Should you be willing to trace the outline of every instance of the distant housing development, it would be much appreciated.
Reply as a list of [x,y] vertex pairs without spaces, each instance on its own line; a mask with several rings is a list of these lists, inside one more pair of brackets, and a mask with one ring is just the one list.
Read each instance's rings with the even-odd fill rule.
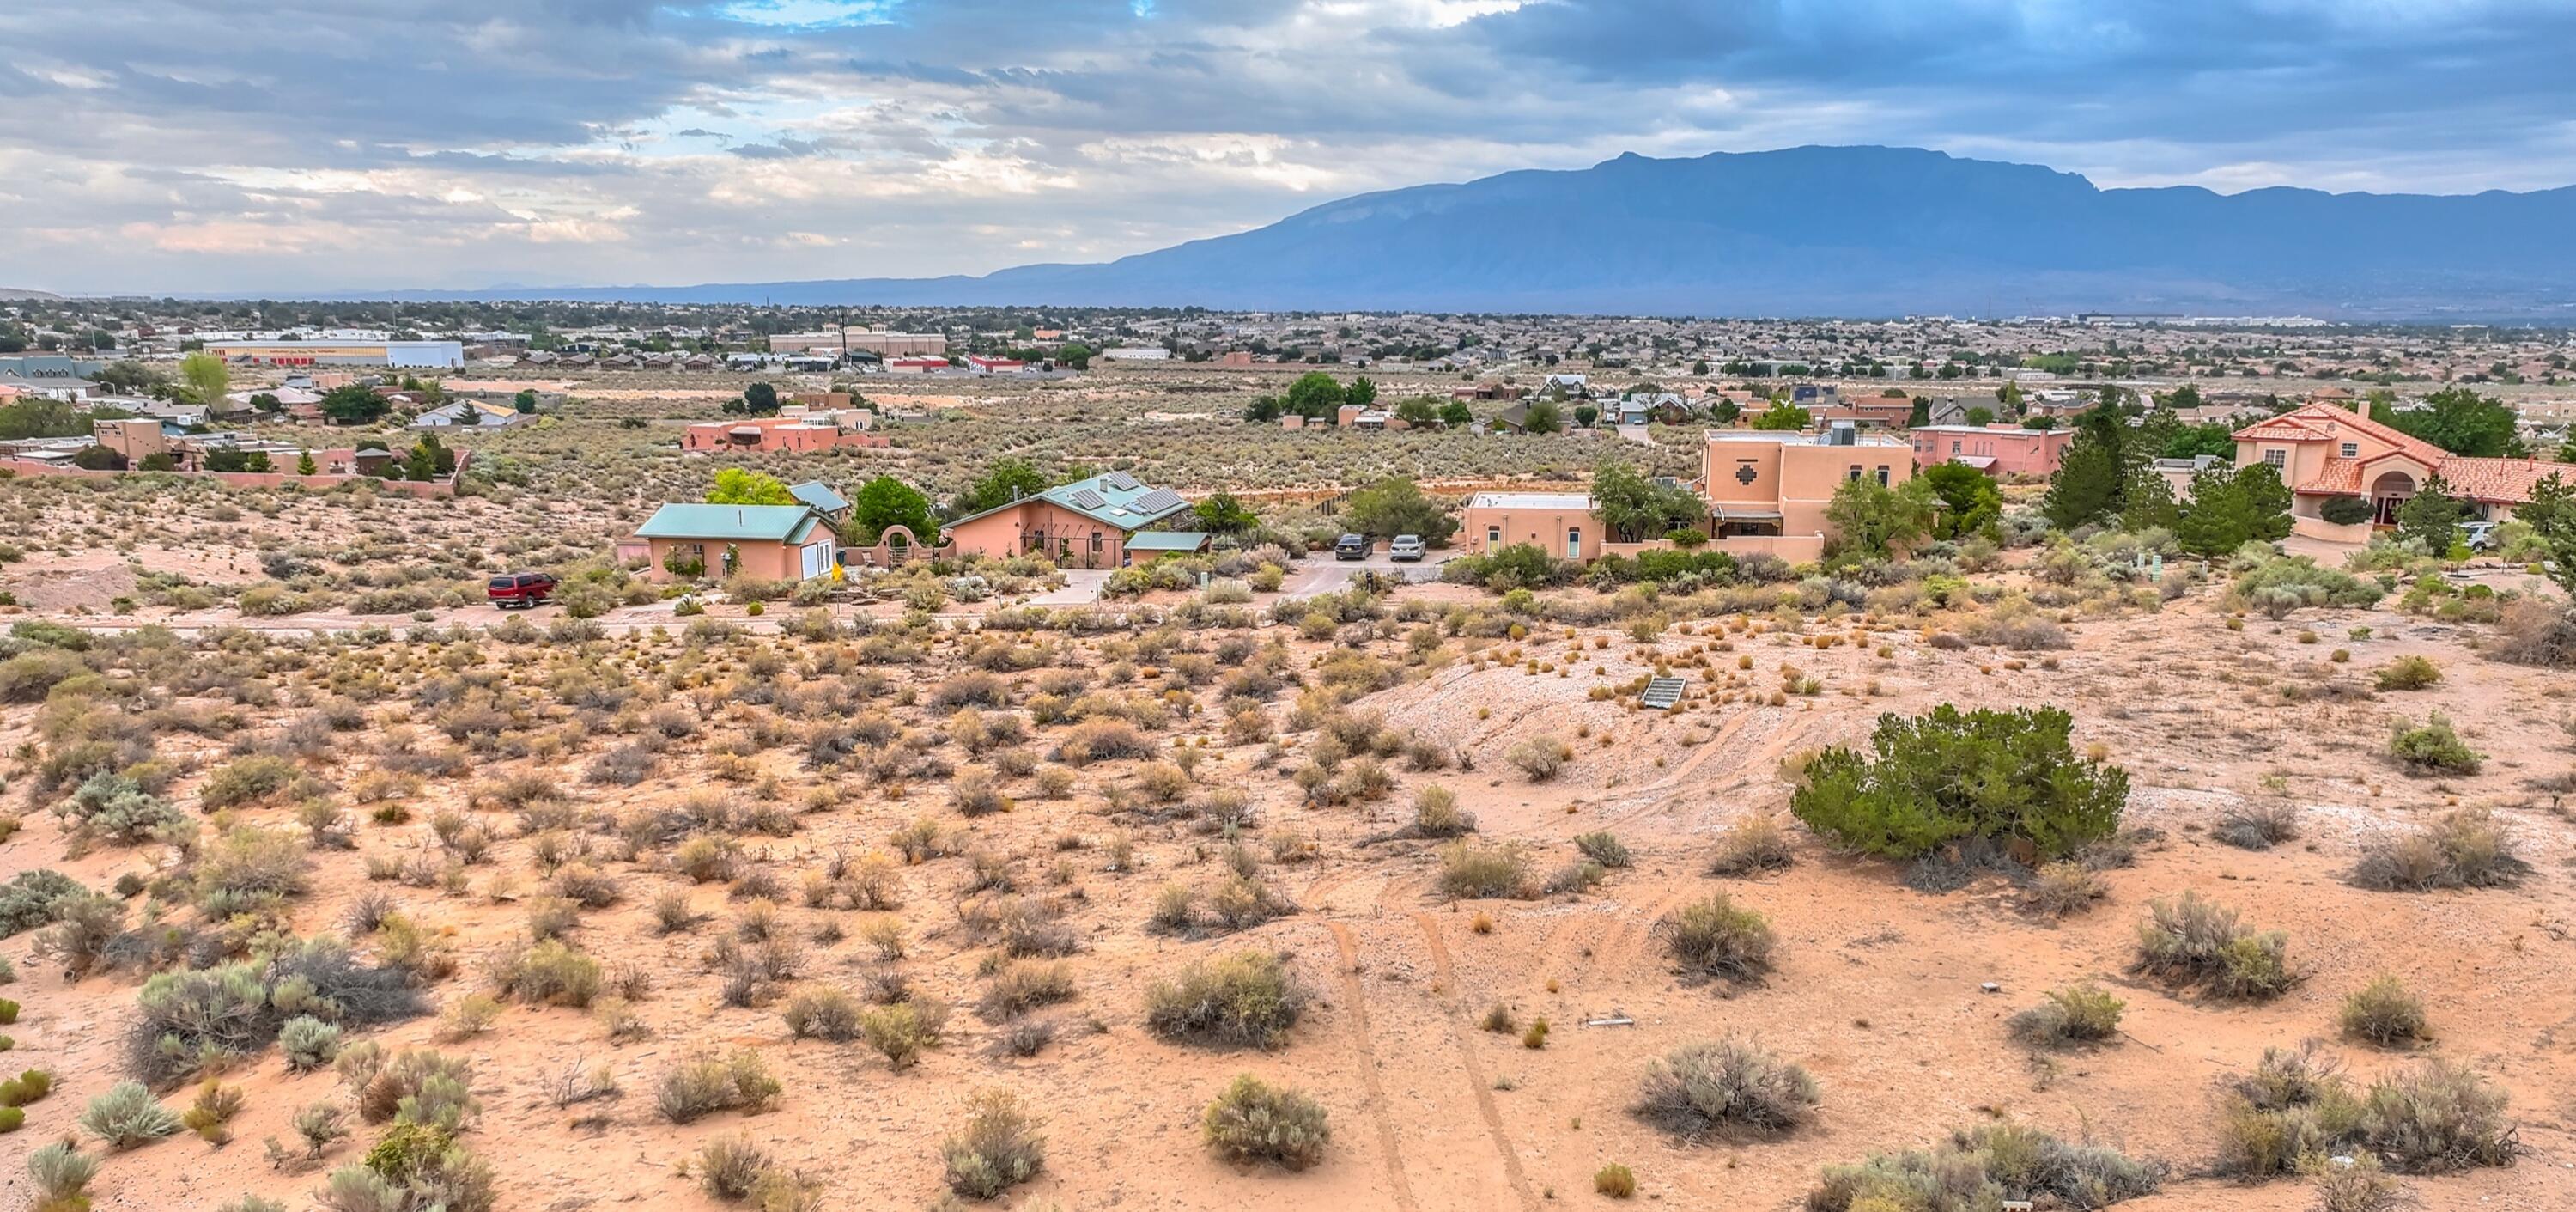
[[403,368],[461,368],[464,364],[463,346],[459,341],[324,340],[211,340],[204,343],[205,350],[227,360],[279,366],[377,366]]

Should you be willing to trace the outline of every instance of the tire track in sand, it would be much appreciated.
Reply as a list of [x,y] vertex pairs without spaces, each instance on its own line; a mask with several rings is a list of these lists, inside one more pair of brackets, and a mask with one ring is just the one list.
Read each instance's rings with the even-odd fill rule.
[[1425,938],[1433,963],[1443,1011],[1440,1016],[1463,1060],[1478,1112],[1503,1164],[1508,1181],[1525,1212],[1538,1212],[1542,1205],[1530,1187],[1527,1175],[1504,1127],[1492,1091],[1491,1081],[1479,1061],[1472,1038],[1462,1025],[1457,999],[1457,986],[1453,966],[1435,920],[1428,914],[1417,912],[1412,915]]
[[1399,1151],[1398,1139],[1383,1086],[1359,974],[1356,944],[1350,928],[1340,922],[1326,922],[1334,939],[1339,959],[1339,975],[1357,1038],[1357,1051],[1364,1084],[1366,1113],[1374,1127],[1383,1156],[1381,1167],[1398,1208],[1404,1212],[1418,1212],[1419,1206],[1411,1190]]

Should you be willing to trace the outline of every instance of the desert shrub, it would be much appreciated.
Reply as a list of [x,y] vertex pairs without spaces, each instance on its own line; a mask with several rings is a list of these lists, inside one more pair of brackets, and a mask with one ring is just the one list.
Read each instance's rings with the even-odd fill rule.
[[1630,1167],[1619,1163],[1608,1163],[1597,1170],[1594,1179],[1596,1193],[1615,1199],[1632,1198],[1636,1190],[1636,1181],[1634,1173]]
[[735,1202],[747,1198],[772,1164],[767,1154],[746,1134],[713,1140],[699,1151],[695,1168],[701,1185],[710,1196]]
[[1816,1082],[1802,1067],[1782,1061],[1748,1040],[1730,1039],[1683,1045],[1650,1066],[1632,1110],[1640,1119],[1691,1142],[1724,1135],[1773,1136],[1791,1131],[1809,1121],[1820,1098]]
[[244,826],[228,829],[206,848],[195,867],[196,900],[211,916],[225,916],[277,900],[299,895],[305,890],[309,864],[304,843],[288,831]]
[[291,1072],[304,1073],[328,1066],[336,1059],[339,1050],[340,1028],[308,1015],[290,1019],[282,1025],[278,1037],[280,1048]]
[[860,1033],[870,1046],[886,1057],[892,1067],[899,1070],[908,1068],[917,1061],[921,1052],[940,1043],[944,1033],[947,1014],[942,1004],[915,997],[870,1009],[861,1014]]
[[1075,996],[1076,988],[1070,966],[1062,962],[1012,961],[995,973],[987,985],[981,1008],[986,1017],[997,1021],[1015,1018],[1035,1008],[1071,1000]]
[[2028,843],[2040,857],[2059,857],[2116,832],[2129,789],[2126,771],[2090,758],[2077,759],[2068,741],[2072,718],[2056,708],[1960,711],[1945,703],[1922,717],[1882,716],[1872,738],[1875,760],[1847,747],[1830,747],[1808,764],[1806,782],[1792,794],[1792,812],[1812,829],[1853,850],[1908,859],[1963,838]]
[[2382,1158],[2403,1170],[2429,1173],[2509,1164],[2520,1151],[2516,1127],[2504,1117],[2506,1095],[2473,1073],[2437,1058],[2374,1085],[2363,1102],[2367,1144]]
[[2116,1031],[2126,1003],[2088,981],[2048,992],[2044,1002],[2011,1018],[2010,1031],[2015,1038],[2042,1047],[2057,1047],[2076,1042],[2095,1042],[2110,1038]]
[[2223,843],[2243,849],[2261,851],[2283,842],[2295,839],[2299,835],[2300,813],[2296,805],[2285,801],[2267,801],[2234,806],[2225,811],[2210,835]]
[[1877,1155],[1858,1165],[1827,1166],[1804,1202],[1805,1212],[1985,1212],[2010,1199],[2079,1209],[2096,1209],[2156,1192],[2167,1170],[2160,1162],[2133,1160],[2108,1147],[2071,1144],[2049,1134],[2006,1122],[1958,1131],[1932,1148]]
[[958,1195],[981,1200],[994,1199],[1040,1172],[1044,1165],[1044,1138],[1038,1133],[1039,1121],[1022,1107],[1017,1097],[1004,1090],[985,1090],[970,1098],[967,1120],[956,1133],[943,1140],[941,1148],[947,1186]]
[[2462,807],[2449,810],[2416,832],[2367,846],[2350,877],[2357,886],[2380,891],[2424,891],[2436,889],[2509,887],[2519,883],[2533,868],[2519,856],[2517,844],[2507,824],[2484,807]]
[[1272,1162],[1293,1170],[1302,1169],[1319,1159],[1331,1136],[1324,1106],[1294,1088],[1270,1086],[1249,1074],[1241,1074],[1203,1111],[1202,1137],[1217,1154],[1234,1162]]
[[113,1151],[132,1148],[178,1132],[183,1127],[179,1117],[162,1106],[147,1087],[132,1080],[120,1082],[93,1098],[78,1118],[79,1125]]
[[1774,936],[1766,917],[1757,911],[1738,908],[1722,892],[1686,906],[1657,928],[1664,932],[1668,954],[1689,974],[1735,980],[1755,980],[1770,970]]
[[181,820],[181,812],[171,803],[146,791],[136,780],[103,770],[86,778],[68,799],[54,809],[74,838],[85,841],[96,840],[118,845],[135,845],[152,838],[156,832]]
[[227,1126],[245,1105],[246,1097],[239,1086],[227,1087],[210,1078],[201,1086],[189,1109],[180,1116],[180,1124],[210,1144],[219,1147],[230,1142],[231,1136]]
[[493,982],[504,995],[531,1003],[587,1008],[600,993],[605,976],[598,961],[559,939],[550,939],[506,953],[494,964]]
[[42,1100],[51,1092],[53,1080],[52,1073],[39,1069],[29,1069],[22,1072],[16,1077],[0,1081],[0,1107],[17,1108],[26,1106]]
[[1785,869],[1794,863],[1794,849],[1786,832],[1770,816],[1748,816],[1737,821],[1722,835],[1709,868],[1709,874],[1725,877],[1747,876],[1766,870]]
[[2279,932],[2259,933],[2241,924],[2237,910],[2207,902],[2188,890],[2178,902],[2151,901],[2149,920],[2141,924],[2133,970],[2153,974],[2175,985],[2199,985],[2212,997],[2234,1000],[2261,1000],[2275,996],[2296,984],[2299,978],[2289,970],[2286,959],[2287,934]]
[[1149,756],[1155,751],[1151,742],[1131,724],[1119,719],[1098,718],[1083,720],[1067,731],[1054,752],[1055,759],[1068,765],[1079,766],[1095,761]]
[[2402,1184],[2386,1171],[2376,1155],[2364,1151],[2356,1156],[2327,1157],[2314,1155],[2302,1159],[2300,1170],[2314,1178],[2316,1191],[2315,1212],[2398,1212],[2418,1205]]
[[263,958],[225,964],[209,969],[155,973],[136,995],[140,1012],[128,1035],[128,1064],[146,1081],[157,1085],[252,1054],[278,1036],[289,1019],[312,1016],[346,1029],[409,1018],[426,1009],[404,972],[360,965],[339,940],[326,938],[285,943]]
[[2387,752],[2411,774],[2475,774],[2481,768],[2483,756],[2472,750],[2460,739],[2451,723],[2443,713],[2435,711],[2421,724],[2410,724],[2402,720],[2393,726]]
[[2024,890],[2024,904],[2034,913],[2060,919],[2087,910],[2105,894],[2105,886],[2099,874],[2081,862],[2060,860],[2042,864]]
[[1634,860],[1632,852],[1612,832],[1596,831],[1576,835],[1573,840],[1577,850],[1587,859],[1604,868],[1620,869],[1631,866]]
[[51,869],[36,869],[19,872],[0,885],[0,939],[55,922],[59,915],[58,906],[66,900],[86,895],[86,891],[78,882]]
[[1166,1038],[1220,1046],[1279,1047],[1303,1010],[1308,997],[1278,953],[1246,950],[1195,961],[1171,978],[1155,980],[1146,990],[1147,1026]]
[[1484,843],[1461,840],[1441,849],[1437,886],[1443,895],[1455,899],[1468,899],[1529,896],[1532,888],[1529,855],[1518,843]]
[[100,1163],[97,1159],[79,1152],[74,1142],[68,1138],[36,1149],[28,1155],[27,1167],[37,1197],[33,1212],[88,1212],[90,1201],[85,1193],[87,1186],[96,1176]]
[[743,1048],[726,1056],[700,1052],[666,1072],[655,1088],[655,1109],[665,1120],[677,1124],[687,1123],[721,1110],[763,1110],[774,1102],[782,1090],[778,1081],[771,1076],[759,1052]]
[[813,1038],[836,1042],[846,1042],[859,1037],[861,1011],[858,1002],[842,989],[825,987],[802,991],[790,1000],[781,1014],[793,1038]]
[[237,759],[219,768],[207,778],[199,793],[200,804],[208,812],[265,800],[285,790],[295,779],[298,773],[293,763],[282,757],[260,754]]
[[1553,736],[1541,735],[1525,739],[1512,745],[1505,754],[1506,761],[1521,772],[1532,782],[1542,782],[1555,777],[1574,756],[1571,746]]
[[2308,556],[2267,558],[2242,572],[2229,590],[2228,603],[2258,611],[2269,618],[2280,619],[2299,608],[2314,607],[2360,608],[2376,604],[2386,593],[2377,583],[2338,570],[2321,568]]
[[2430,1036],[2424,1005],[2394,975],[2382,975],[2345,998],[2339,1013],[2339,1022],[2344,1035],[2382,1047],[2395,1047],[2427,1041]]
[[1416,836],[1430,838],[1451,838],[1474,832],[1476,827],[1475,815],[1459,809],[1455,793],[1448,788],[1437,784],[1425,784],[1416,791],[1414,804],[1415,814],[1411,832]]
[[2356,1096],[2338,1064],[2309,1045],[2298,1049],[2268,1048],[2253,1073],[2230,1082],[2223,1093],[2217,1170],[2257,1181],[2291,1172],[2307,1158],[2366,1150],[2400,1169],[2424,1172],[2509,1164],[2519,1149],[2514,1126],[2504,1118],[2505,1096],[2470,1072],[2437,1059],[2383,1080]]
[[2437,666],[2429,659],[2419,655],[2407,655],[2398,658],[2376,672],[2374,679],[2375,688],[2380,691],[2408,691],[2424,689],[2437,684],[2442,678]]
[[2571,614],[2563,601],[2528,597],[2506,604],[2498,618],[2496,635],[2481,650],[2501,661],[2556,669],[2576,665],[2576,614]]

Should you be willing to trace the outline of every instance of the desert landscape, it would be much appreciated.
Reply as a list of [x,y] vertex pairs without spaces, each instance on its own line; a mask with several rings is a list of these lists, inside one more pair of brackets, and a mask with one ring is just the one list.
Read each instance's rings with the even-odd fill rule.
[[[1335,496],[1283,493],[1254,539],[1096,601],[1049,605],[1069,575],[1033,557],[907,568],[817,589],[737,584],[673,593],[605,554],[654,502],[695,492],[712,465],[674,451],[664,430],[715,405],[642,387],[459,442],[489,479],[455,499],[226,487],[183,476],[0,483],[10,630],[0,648],[9,1020],[11,1200],[102,1209],[753,1208],[1197,1208],[1275,1202],[1422,1212],[1654,1200],[1690,1207],[1933,1212],[2007,1207],[2257,1208],[2576,1207],[2575,680],[2514,657],[2558,592],[2524,564],[2378,548],[2318,565],[2299,541],[2200,561],[2115,528],[2071,537],[2025,521],[2040,485],[2010,486],[2002,533],[1820,568],[1754,560],[1654,583],[1515,573],[1460,559],[1436,582],[1332,567]],[[1580,478],[1614,439],[1277,433],[1236,416],[1262,376],[1203,406],[1198,383],[970,394],[897,428],[898,448],[740,462],[839,481],[893,471],[943,499],[997,458],[1123,469],[1190,489],[1287,490],[1389,471]],[[1903,769],[1977,804],[1974,826],[1855,824]],[[505,615],[480,600],[489,572],[558,568],[569,593],[542,613]],[[67,1137],[95,1169],[66,1205],[26,1163]],[[1974,723],[1869,768],[1874,733],[1938,720],[1952,706]],[[1618,445],[1646,468],[1686,466],[1689,433]],[[1670,710],[1640,702],[1654,678],[1680,681]]]

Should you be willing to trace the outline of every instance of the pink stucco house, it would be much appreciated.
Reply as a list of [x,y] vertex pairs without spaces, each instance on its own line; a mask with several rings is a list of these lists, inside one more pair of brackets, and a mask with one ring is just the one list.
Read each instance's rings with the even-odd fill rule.
[[1959,462],[1998,477],[2006,475],[2053,476],[2065,449],[2074,437],[2072,429],[2031,430],[2016,424],[1940,425],[1915,427],[1909,431],[1917,467],[1927,467],[1947,462]]

